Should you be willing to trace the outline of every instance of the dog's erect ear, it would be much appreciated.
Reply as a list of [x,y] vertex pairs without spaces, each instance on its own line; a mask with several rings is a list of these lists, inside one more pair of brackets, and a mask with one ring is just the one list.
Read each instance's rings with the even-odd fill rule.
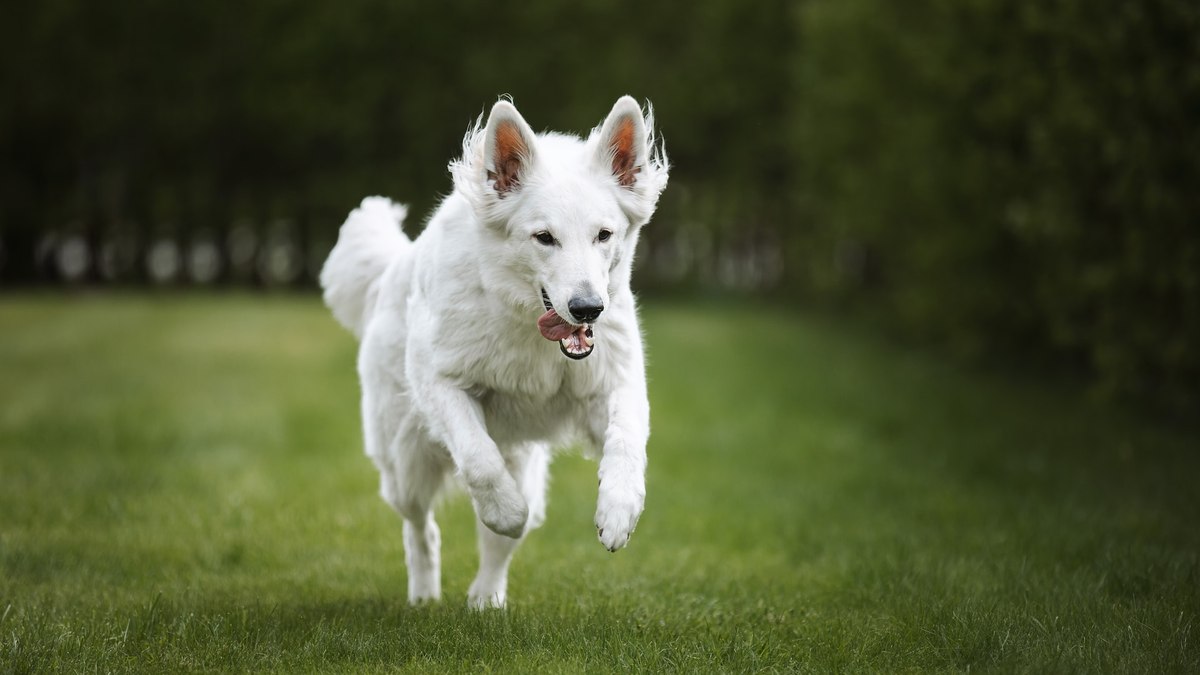
[[648,104],[645,113],[631,96],[623,96],[618,100],[598,130],[594,130],[588,141],[593,146],[595,169],[612,176],[618,186],[617,199],[633,226],[631,233],[647,222],[654,212],[660,195],[667,183],[670,166],[663,145],[654,141],[653,109]]
[[494,105],[489,115],[484,136],[484,166],[487,172],[487,177],[495,191],[502,196],[518,189],[523,179],[527,174],[534,158],[534,133],[510,101],[501,100]]
[[629,96],[622,96],[616,103],[602,125],[597,159],[610,171],[622,187],[633,187],[646,161],[648,149],[646,129],[641,109],[635,100]]

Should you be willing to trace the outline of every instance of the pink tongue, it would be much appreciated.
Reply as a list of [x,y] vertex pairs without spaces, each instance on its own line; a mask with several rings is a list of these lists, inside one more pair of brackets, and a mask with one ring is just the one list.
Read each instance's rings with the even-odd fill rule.
[[541,333],[547,340],[556,341],[562,340],[575,332],[576,328],[564,320],[553,310],[549,310],[538,319],[538,326]]

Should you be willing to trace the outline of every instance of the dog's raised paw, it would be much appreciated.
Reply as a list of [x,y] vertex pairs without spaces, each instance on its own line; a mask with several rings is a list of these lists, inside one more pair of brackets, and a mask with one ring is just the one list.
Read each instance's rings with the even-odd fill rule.
[[523,496],[515,489],[493,489],[478,493],[474,497],[477,514],[482,522],[495,533],[515,539],[523,535],[528,519],[528,506]]
[[636,526],[643,509],[644,501],[643,493],[624,481],[607,480],[601,483],[595,517],[598,540],[612,553],[626,545]]

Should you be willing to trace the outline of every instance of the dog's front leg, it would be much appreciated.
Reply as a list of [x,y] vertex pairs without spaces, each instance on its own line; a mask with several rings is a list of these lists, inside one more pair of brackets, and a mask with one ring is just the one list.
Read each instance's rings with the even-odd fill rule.
[[599,540],[610,551],[616,551],[626,545],[644,508],[645,490],[646,447],[649,433],[649,409],[644,380],[610,394],[607,403],[607,424],[603,434],[603,448],[599,466],[599,484],[595,523]]
[[423,388],[421,404],[432,432],[444,443],[466,484],[480,520],[495,533],[517,539],[523,534],[528,516],[528,506],[515,481],[507,469],[497,446],[487,432],[481,405],[466,392],[449,382],[436,381]]

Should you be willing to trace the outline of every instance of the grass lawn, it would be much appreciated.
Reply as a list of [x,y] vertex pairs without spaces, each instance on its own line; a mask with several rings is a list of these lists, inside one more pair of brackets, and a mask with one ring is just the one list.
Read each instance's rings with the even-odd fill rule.
[[444,601],[435,607],[407,607],[400,521],[377,496],[375,471],[361,452],[353,343],[314,298],[242,296],[0,296],[0,671],[449,671],[879,671],[1200,672],[1200,444],[1195,433],[1087,402],[1064,386],[964,370],[819,317],[760,308],[649,303],[643,312],[649,342],[653,430],[646,513],[628,549],[609,555],[594,535],[595,466],[570,454],[555,461],[548,521],[522,548],[513,564],[507,612],[470,613],[464,598],[475,567],[473,520],[465,497],[451,499],[441,508]]

